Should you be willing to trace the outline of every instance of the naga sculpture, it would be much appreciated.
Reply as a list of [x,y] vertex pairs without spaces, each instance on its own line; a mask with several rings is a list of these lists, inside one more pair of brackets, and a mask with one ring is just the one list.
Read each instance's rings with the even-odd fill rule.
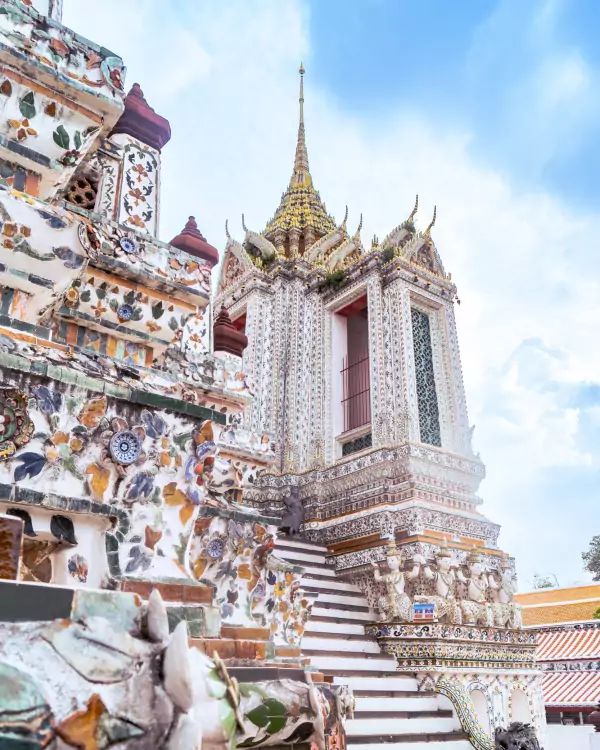
[[299,533],[301,527],[304,520],[304,509],[300,495],[300,490],[298,486],[291,486],[289,496],[284,497],[283,501],[285,505],[285,511],[282,517],[281,529],[290,536],[294,536]]
[[512,722],[507,729],[498,727],[495,731],[495,746],[496,750],[543,750],[538,742],[534,729],[531,725],[518,722]]

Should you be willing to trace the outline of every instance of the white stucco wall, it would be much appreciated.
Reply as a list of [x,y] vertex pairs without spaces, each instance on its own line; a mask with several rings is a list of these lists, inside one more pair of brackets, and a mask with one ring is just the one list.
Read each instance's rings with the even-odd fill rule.
[[544,750],[600,750],[600,734],[594,735],[594,730],[593,726],[587,725],[569,726],[559,725],[547,725],[548,748]]

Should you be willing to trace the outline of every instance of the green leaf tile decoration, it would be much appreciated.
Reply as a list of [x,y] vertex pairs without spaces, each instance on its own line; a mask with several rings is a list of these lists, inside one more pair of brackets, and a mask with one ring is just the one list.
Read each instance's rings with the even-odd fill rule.
[[53,133],[53,139],[56,144],[61,148],[66,150],[69,148],[70,140],[69,135],[61,123]]
[[34,96],[33,91],[29,91],[19,102],[19,107],[20,111],[24,118],[31,119],[36,116],[36,112]]

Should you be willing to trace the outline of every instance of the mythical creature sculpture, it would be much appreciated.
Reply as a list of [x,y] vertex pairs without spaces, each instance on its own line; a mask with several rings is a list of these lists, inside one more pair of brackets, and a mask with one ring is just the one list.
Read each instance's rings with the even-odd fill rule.
[[465,576],[461,570],[457,570],[457,579],[467,587],[467,597],[460,601],[464,624],[476,625],[493,626],[494,622],[494,614],[491,606],[487,601],[486,596],[489,584],[488,577],[479,554],[474,549],[467,558],[467,565],[469,572],[469,576]]
[[507,729],[499,727],[495,729],[495,744],[496,750],[543,750],[540,745],[535,734],[535,730],[531,725],[518,722],[512,722]]
[[286,509],[283,514],[281,527],[282,531],[286,531],[291,536],[295,536],[299,531],[304,520],[304,510],[302,502],[300,498],[300,490],[298,486],[291,486],[289,496],[284,497],[283,501]]
[[429,602],[435,604],[437,617],[440,621],[452,624],[462,624],[462,613],[460,605],[455,595],[457,575],[456,571],[457,565],[445,543],[435,555],[435,569],[433,570],[426,564],[423,569],[423,576],[433,584],[435,594],[424,596],[416,596],[415,601]]
[[522,624],[521,606],[514,602],[514,596],[516,589],[514,572],[508,560],[504,559],[501,565],[500,579],[499,582],[491,572],[488,577],[488,585],[492,592],[494,601],[492,605],[494,624],[499,627],[507,627],[520,628]]
[[416,555],[413,559],[414,564],[411,571],[405,572],[401,570],[402,564],[402,554],[393,544],[388,548],[387,557],[388,573],[382,573],[378,563],[373,563],[375,581],[385,583],[386,594],[381,596],[378,601],[378,606],[383,620],[392,620],[397,619],[408,621],[412,620],[412,600],[405,591],[406,580],[411,580],[419,576],[421,567],[425,562],[424,558]]

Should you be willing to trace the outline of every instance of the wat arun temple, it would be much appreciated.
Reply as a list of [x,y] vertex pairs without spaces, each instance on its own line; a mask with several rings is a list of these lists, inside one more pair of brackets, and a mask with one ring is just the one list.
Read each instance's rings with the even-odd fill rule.
[[478,488],[486,472],[471,442],[454,309],[457,290],[435,242],[435,216],[422,218],[416,201],[397,222],[364,245],[360,227],[330,215],[310,176],[304,114],[304,69],[300,67],[298,139],[289,183],[266,227],[226,233],[225,247],[211,246],[193,217],[181,217],[182,231],[168,242],[158,239],[162,154],[171,136],[169,122],[154,110],[137,83],[126,82],[123,58],[63,26],[60,0],[1,0],[0,10],[0,749],[227,750],[264,747],[310,750],[455,750],[546,747],[546,724],[534,630],[523,628],[516,592],[515,560],[498,546],[499,527],[482,514]]

